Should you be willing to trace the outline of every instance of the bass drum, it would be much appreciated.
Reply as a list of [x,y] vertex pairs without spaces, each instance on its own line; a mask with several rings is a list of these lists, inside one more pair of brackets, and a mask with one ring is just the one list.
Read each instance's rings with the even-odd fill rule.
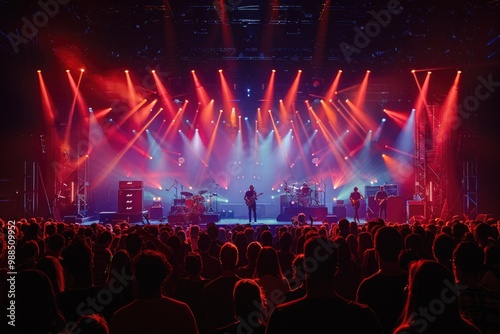
[[186,208],[190,209],[193,208],[194,204],[194,200],[191,198],[187,198],[185,202],[186,206]]
[[300,198],[298,202],[299,206],[301,206],[306,207],[310,205],[310,198],[308,196],[304,196]]
[[200,215],[204,214],[206,209],[204,204],[202,203],[198,203],[196,209],[198,214]]

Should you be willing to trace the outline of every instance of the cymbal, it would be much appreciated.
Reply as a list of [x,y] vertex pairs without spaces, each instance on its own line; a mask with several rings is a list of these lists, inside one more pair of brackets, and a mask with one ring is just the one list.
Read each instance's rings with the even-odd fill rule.
[[198,194],[202,195],[208,192],[207,190],[202,190],[198,191]]
[[180,193],[182,194],[180,195],[187,196],[190,197],[188,196],[193,196],[193,193],[185,191],[184,191]]

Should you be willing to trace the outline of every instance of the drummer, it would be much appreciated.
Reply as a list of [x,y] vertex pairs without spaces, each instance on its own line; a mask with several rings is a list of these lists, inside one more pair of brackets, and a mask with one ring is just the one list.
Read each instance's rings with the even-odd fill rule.
[[307,184],[306,182],[303,182],[301,189],[302,196],[309,196],[310,194],[311,189],[310,188]]

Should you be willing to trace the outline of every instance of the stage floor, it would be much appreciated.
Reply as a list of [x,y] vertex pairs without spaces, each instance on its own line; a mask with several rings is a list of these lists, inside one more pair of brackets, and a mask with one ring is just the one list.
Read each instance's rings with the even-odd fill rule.
[[[257,223],[252,222],[250,226],[257,226],[261,225],[276,226],[291,225],[291,222],[278,221],[277,218],[261,218],[263,219],[258,219]],[[223,227],[228,226],[233,226],[238,224],[243,225],[249,224],[247,219],[229,218],[221,218],[215,225]],[[168,220],[159,220],[149,219],[150,223],[155,225],[168,223]],[[100,223],[98,219],[96,220],[89,220],[82,223],[81,225],[88,226],[94,223]],[[321,225],[323,221],[314,221],[313,225]],[[363,225],[366,221],[363,219],[361,219],[361,223],[358,225]],[[143,223],[131,223],[131,225],[140,224],[146,224],[145,220]],[[348,221],[352,221],[353,217],[347,217]],[[201,228],[205,226],[205,224],[200,224]],[[173,223],[176,225],[183,225],[181,224]],[[184,226],[188,226],[185,223]]]

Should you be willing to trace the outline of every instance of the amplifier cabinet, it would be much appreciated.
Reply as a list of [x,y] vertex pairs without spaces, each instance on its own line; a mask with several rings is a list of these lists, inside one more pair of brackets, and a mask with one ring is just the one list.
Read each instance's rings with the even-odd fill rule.
[[143,189],[143,181],[119,181],[119,189]]
[[143,189],[119,189],[118,192],[118,212],[122,213],[131,212],[139,212],[143,211]]

